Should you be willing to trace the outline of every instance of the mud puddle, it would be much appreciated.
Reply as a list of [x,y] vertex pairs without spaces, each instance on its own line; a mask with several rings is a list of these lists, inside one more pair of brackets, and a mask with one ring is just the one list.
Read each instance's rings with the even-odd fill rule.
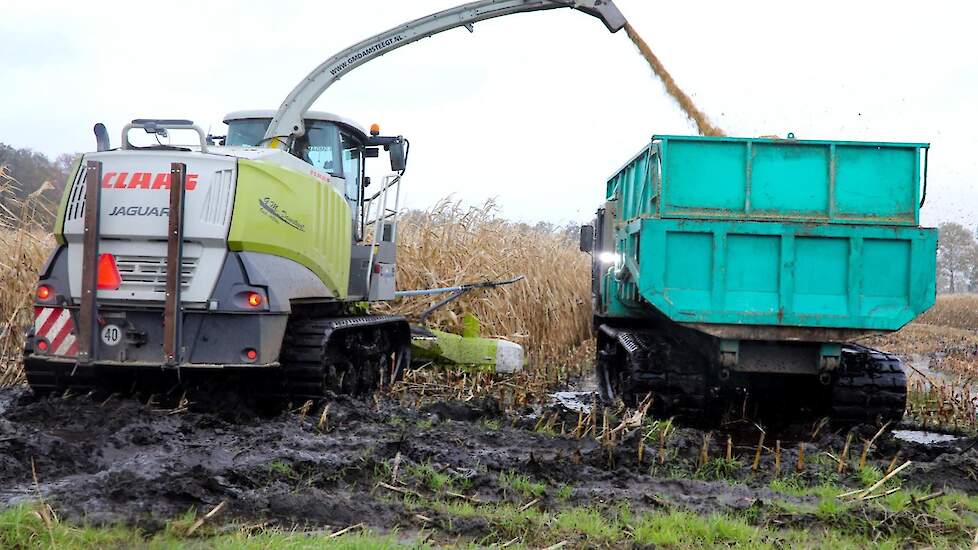
[[[598,424],[584,437],[573,433],[585,404],[590,411],[591,388],[574,386],[540,410],[502,411],[494,399],[432,403],[414,409],[384,397],[365,401],[339,397],[310,410],[262,417],[238,411],[195,410],[192,395],[190,410],[161,409],[130,398],[96,399],[89,397],[34,399],[26,389],[0,389],[0,503],[7,506],[43,497],[66,521],[137,525],[150,532],[189,509],[208,510],[224,501],[227,521],[260,521],[272,526],[309,528],[342,527],[363,522],[379,530],[420,530],[417,504],[407,505],[405,494],[434,499],[449,495],[483,503],[508,503],[546,508],[628,504],[635,510],[682,508],[704,513],[740,510],[774,500],[804,502],[806,498],[773,493],[768,484],[775,475],[774,434],[768,434],[756,472],[750,468],[756,449],[756,434],[730,439],[730,454],[739,466],[721,476],[699,467],[704,447],[710,459],[725,456],[729,432],[676,426],[664,437],[646,434],[647,428],[621,430],[610,441],[597,436]],[[931,486],[946,485],[976,491],[978,484],[965,473],[978,466],[973,437],[930,445],[904,441],[887,433],[869,455],[869,463],[884,469],[896,452],[915,462],[916,474],[907,478]],[[846,434],[827,427],[811,438],[811,426],[802,426],[795,433],[805,435],[808,456],[841,450]],[[486,525],[448,522],[447,535],[477,538],[490,530]],[[781,448],[780,465],[795,464],[801,444],[786,437]],[[544,488],[531,498],[512,489],[513,476],[523,477]],[[799,476],[815,481],[835,464],[812,460]],[[856,441],[873,436],[874,426],[858,427]],[[444,487],[432,488],[431,471],[448,480]],[[435,508],[421,516],[438,517]],[[610,427],[619,420],[611,413]]]
[[582,391],[560,391],[552,394],[551,406],[561,407],[570,411],[586,413],[592,410],[594,401],[592,392]]
[[906,442],[929,445],[952,442],[963,438],[963,436],[943,433],[933,432],[922,430],[911,430],[899,429],[892,431],[892,436]]

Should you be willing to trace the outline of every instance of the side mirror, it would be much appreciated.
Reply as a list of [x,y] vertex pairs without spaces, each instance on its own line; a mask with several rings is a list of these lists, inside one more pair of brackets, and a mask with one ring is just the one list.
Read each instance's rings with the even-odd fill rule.
[[593,251],[594,241],[594,227],[591,225],[583,225],[580,229],[580,251],[590,253]]
[[399,172],[404,171],[406,167],[406,155],[405,142],[401,139],[391,142],[388,147],[392,171]]
[[375,158],[379,157],[379,149],[375,147],[369,147],[364,149],[364,158]]

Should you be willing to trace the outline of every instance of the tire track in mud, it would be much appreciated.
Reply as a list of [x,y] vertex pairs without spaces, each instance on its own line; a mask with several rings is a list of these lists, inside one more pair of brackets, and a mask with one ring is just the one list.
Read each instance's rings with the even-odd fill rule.
[[[684,477],[678,465],[696,461],[705,432],[680,426],[670,440],[669,454],[678,469],[648,475],[656,453],[651,447],[642,467],[636,463],[636,439],[625,439],[612,449],[592,439],[534,432],[540,411],[506,415],[492,399],[465,403],[441,402],[413,411],[382,399],[375,404],[338,397],[331,401],[327,432],[317,429],[318,415],[311,413],[302,420],[293,413],[266,419],[241,413],[187,412],[172,415],[129,399],[94,400],[88,397],[34,400],[25,389],[4,389],[0,391],[0,500],[7,506],[37,498],[32,473],[33,459],[42,495],[64,519],[97,524],[130,524],[152,531],[191,508],[208,509],[225,500],[230,519],[266,521],[275,526],[335,527],[364,522],[377,529],[416,529],[415,510],[407,510],[400,496],[377,488],[398,455],[402,473],[412,465],[426,465],[465,482],[469,496],[487,503],[514,499],[500,483],[500,474],[514,472],[544,483],[548,489],[541,497],[540,507],[628,503],[635,510],[680,507],[703,513],[741,510],[770,500],[806,500],[774,493],[767,487],[773,458],[765,456],[758,475],[737,484]],[[883,437],[877,461],[882,465],[897,450],[922,463],[919,477],[935,484],[949,482],[955,467],[968,468],[978,459],[975,449],[954,455],[954,448],[915,447]],[[484,524],[455,522],[456,534],[473,535],[486,528]],[[820,447],[840,446],[841,436],[827,432],[816,445]],[[557,414],[571,426],[578,413],[555,408],[543,414]],[[564,484],[572,487],[571,494],[558,501],[553,489]],[[724,439],[715,436],[711,456],[719,456]],[[791,450],[786,449],[781,462],[792,464]]]

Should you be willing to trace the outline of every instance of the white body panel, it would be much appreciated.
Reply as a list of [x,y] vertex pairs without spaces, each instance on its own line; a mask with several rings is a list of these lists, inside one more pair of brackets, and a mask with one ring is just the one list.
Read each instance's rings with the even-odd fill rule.
[[[115,255],[123,282],[118,290],[98,290],[98,298],[105,301],[124,300],[160,302],[164,301],[169,195],[168,178],[171,162],[181,162],[187,165],[188,182],[185,200],[182,302],[205,305],[211,295],[225,261],[237,179],[237,160],[241,158],[277,164],[316,178],[333,186],[341,193],[345,193],[345,182],[281,150],[246,147],[211,147],[208,152],[161,150],[120,150],[85,154],[85,160],[102,161],[102,181],[99,252]],[[80,300],[84,226],[85,183],[83,179],[84,170],[80,170],[71,188],[65,215],[64,235],[68,244],[70,293],[75,300]]]
[[[102,178],[100,225],[100,252],[115,255],[123,282],[119,290],[98,290],[100,300],[131,300],[162,301],[164,297],[166,242],[168,220],[170,164],[175,161],[187,164],[188,183],[185,198],[184,238],[184,275],[183,298],[184,302],[205,302],[210,295],[224,262],[236,183],[236,159],[228,156],[179,151],[139,151],[129,150],[85,154],[85,160],[102,161]],[[85,181],[80,176],[73,182],[65,214],[64,235],[68,244],[70,292],[75,299],[80,299],[84,223]]]

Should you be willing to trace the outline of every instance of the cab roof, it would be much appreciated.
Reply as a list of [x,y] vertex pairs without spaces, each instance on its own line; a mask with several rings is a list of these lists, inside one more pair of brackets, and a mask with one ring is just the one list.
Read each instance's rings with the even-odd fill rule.
[[[369,135],[363,127],[354,121],[329,112],[317,111],[307,111],[303,117],[306,120],[311,120],[337,123],[347,127],[359,133],[361,139],[366,139]],[[259,109],[255,110],[243,110],[231,112],[224,116],[223,122],[226,124],[231,121],[249,119],[270,119],[274,117],[277,111],[269,109]]]

